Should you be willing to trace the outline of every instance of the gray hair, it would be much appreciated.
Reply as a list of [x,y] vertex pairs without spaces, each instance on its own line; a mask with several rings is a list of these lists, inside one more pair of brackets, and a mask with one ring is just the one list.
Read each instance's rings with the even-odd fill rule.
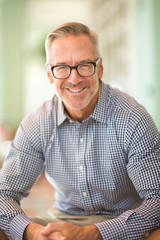
[[70,34],[76,36],[80,34],[86,34],[90,39],[92,43],[95,48],[95,52],[100,56],[99,45],[98,39],[98,35],[93,31],[92,31],[85,25],[81,23],[75,22],[70,22],[62,25],[54,30],[50,31],[46,38],[45,44],[46,56],[47,60],[48,58],[49,52],[51,45],[55,39],[60,38],[62,38]]

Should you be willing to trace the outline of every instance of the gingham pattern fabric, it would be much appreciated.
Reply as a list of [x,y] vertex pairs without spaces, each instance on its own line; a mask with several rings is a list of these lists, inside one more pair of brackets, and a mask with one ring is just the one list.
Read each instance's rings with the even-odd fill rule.
[[94,111],[90,117],[81,123],[76,122],[69,118],[64,112],[63,104],[56,96],[50,101],[45,102],[40,108],[26,117],[20,125],[8,156],[5,161],[0,177],[0,228],[12,239],[22,239],[24,229],[31,220],[25,216],[19,205],[19,201],[28,194],[31,188],[45,167],[45,172],[49,182],[55,187],[56,191],[55,195],[56,201],[55,207],[64,212],[74,215],[108,214],[118,216],[114,219],[96,224],[102,236],[103,240],[110,239],[125,240],[138,239],[159,226],[160,220],[160,135],[153,121],[145,109],[132,98],[125,94],[101,82],[101,89],[98,101]]

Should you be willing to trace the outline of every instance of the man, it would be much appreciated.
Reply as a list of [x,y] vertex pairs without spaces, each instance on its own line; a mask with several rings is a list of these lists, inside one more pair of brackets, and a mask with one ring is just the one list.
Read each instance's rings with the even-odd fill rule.
[[[81,23],[67,23],[50,33],[46,38],[47,72],[50,83],[55,83],[56,94],[51,101],[47,101],[36,111],[28,115],[22,122],[18,130],[9,153],[4,163],[0,179],[1,196],[0,201],[0,227],[9,239],[40,240],[84,240],[141,239],[159,227],[160,223],[159,172],[160,148],[160,135],[155,125],[146,110],[131,97],[105,84],[101,80],[103,73],[102,59],[100,55],[97,35]],[[56,205],[50,209],[51,219],[31,219],[25,216],[19,204],[22,197],[27,196],[32,186],[45,168],[46,179],[56,188]]]

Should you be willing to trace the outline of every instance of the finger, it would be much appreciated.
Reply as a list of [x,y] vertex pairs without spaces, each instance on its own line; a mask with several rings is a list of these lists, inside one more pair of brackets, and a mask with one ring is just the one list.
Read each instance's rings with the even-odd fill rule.
[[56,228],[56,224],[51,224],[50,222],[41,232],[41,233],[43,236],[47,236],[53,232],[58,231],[59,233],[59,229]]
[[51,234],[47,236],[47,239],[58,240],[67,240],[66,237],[63,236],[61,232],[55,231],[57,232],[52,232]]
[[[51,235],[53,235],[53,239],[56,240],[68,240],[62,235],[63,234],[59,232],[55,232]],[[52,238],[51,237],[51,239],[52,239]]]

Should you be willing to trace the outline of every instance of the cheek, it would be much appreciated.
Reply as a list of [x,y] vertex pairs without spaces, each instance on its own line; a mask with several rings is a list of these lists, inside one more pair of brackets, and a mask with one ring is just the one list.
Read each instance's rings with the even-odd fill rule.
[[93,81],[93,85],[97,87],[98,85],[99,87],[99,78],[98,73],[95,73],[95,75]]
[[60,94],[61,92],[62,94],[63,89],[62,84],[63,83],[55,81],[55,89],[59,96]]

